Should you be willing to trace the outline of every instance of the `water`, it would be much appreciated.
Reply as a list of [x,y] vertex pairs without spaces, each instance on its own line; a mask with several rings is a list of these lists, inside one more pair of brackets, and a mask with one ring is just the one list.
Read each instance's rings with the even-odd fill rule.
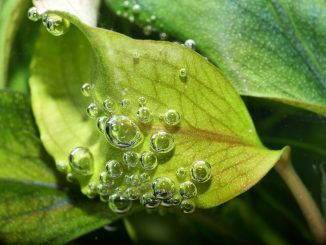
[[180,207],[183,212],[186,213],[192,213],[194,212],[196,207],[195,202],[191,199],[187,199],[183,200],[180,204]]
[[86,110],[87,113],[90,118],[96,118],[99,114],[99,110],[98,106],[94,103],[93,103],[89,104],[89,105]]
[[105,133],[106,123],[109,119],[107,116],[103,116],[99,118],[97,122],[97,126],[98,130],[102,133]]
[[48,32],[55,36],[60,36],[64,34],[68,31],[70,26],[70,22],[67,20],[57,15],[53,14],[46,14],[47,17],[45,21],[46,25],[45,25]]
[[154,153],[153,153],[149,151],[146,151],[141,154],[141,165],[144,170],[154,170],[157,166],[157,159]]
[[109,197],[109,208],[114,212],[119,214],[126,213],[131,209],[132,205],[132,203],[127,196],[118,194],[114,194]]
[[143,106],[141,107],[137,110],[137,111],[136,115],[138,119],[141,123],[148,124],[153,120],[153,115],[151,111],[148,107]]
[[185,179],[187,175],[187,170],[183,167],[181,167],[177,169],[176,174],[177,178],[181,180]]
[[91,96],[92,86],[91,84],[87,83],[86,83],[82,85],[81,90],[82,95],[86,97],[90,97]]
[[150,143],[152,150],[158,153],[167,153],[173,150],[175,146],[174,136],[171,134],[163,131],[159,131],[161,132],[156,133],[151,136]]
[[195,197],[197,194],[197,189],[195,184],[190,181],[186,181],[181,184],[179,188],[179,192],[182,197],[187,199]]
[[199,183],[203,183],[207,181],[211,178],[211,166],[208,162],[201,160],[199,161],[197,161],[192,164],[191,173],[192,179]]
[[113,116],[106,124],[106,132],[105,134],[111,145],[117,148],[122,149],[129,149],[137,146],[143,140],[143,136],[137,125],[129,118],[125,116],[121,115],[119,116]]
[[119,178],[123,175],[124,171],[123,166],[121,163],[116,160],[110,160],[106,165],[106,170],[108,174],[109,177],[115,179]]
[[181,116],[179,112],[177,110],[173,109],[168,109],[163,115],[163,119],[164,123],[168,126],[177,126],[181,121]]
[[28,19],[35,22],[41,19],[41,17],[38,13],[36,7],[32,7],[28,10],[27,15]]
[[92,175],[94,170],[94,163],[93,156],[89,149],[84,147],[75,147],[77,148],[73,149],[69,155],[69,163],[72,170],[75,173],[86,176]]
[[144,194],[143,194],[140,199],[140,203],[147,208],[154,209],[152,208],[156,208],[160,205],[161,201],[154,196],[153,195],[153,194],[149,192]]
[[128,151],[123,154],[123,162],[127,169],[130,169],[128,170],[135,168],[140,162],[140,157],[138,153],[132,151]]
[[172,197],[174,195],[175,191],[175,185],[173,181],[169,178],[165,177],[159,177],[154,180],[152,184],[152,190],[155,197],[161,200],[168,199]]

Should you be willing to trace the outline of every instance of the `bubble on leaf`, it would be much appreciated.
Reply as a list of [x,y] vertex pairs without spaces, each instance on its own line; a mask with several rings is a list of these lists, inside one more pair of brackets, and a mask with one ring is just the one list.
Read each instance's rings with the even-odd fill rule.
[[106,126],[106,132],[105,134],[111,145],[117,148],[123,149],[127,149],[132,148],[136,146],[143,140],[143,136],[137,125],[129,118],[121,115],[122,116],[114,116],[109,120],[107,121]]
[[41,16],[39,15],[36,7],[32,7],[28,9],[27,15],[28,19],[35,22],[41,19]]
[[140,176],[140,180],[142,183],[146,183],[150,181],[150,175],[148,173],[144,172],[145,173],[141,173]]
[[108,195],[109,193],[109,188],[104,184],[100,184],[98,185],[97,186],[97,191],[99,195],[104,196]]
[[139,175],[135,174],[134,174],[130,176],[130,181],[131,185],[136,186],[138,186],[140,183],[140,179]]
[[120,106],[124,109],[128,109],[130,105],[130,100],[128,99],[122,99],[120,102]]
[[183,80],[185,80],[187,77],[187,69],[185,68],[181,68],[179,71],[179,77]]
[[153,194],[149,192],[144,194],[143,194],[140,199],[140,203],[144,206],[151,209],[158,207],[160,205],[161,201],[154,196],[153,195]]
[[69,165],[64,161],[58,161],[57,163],[56,161],[56,166],[57,170],[61,172],[66,173],[68,172]]
[[129,187],[126,191],[126,193],[129,199],[131,200],[135,200],[139,199],[140,195],[140,193],[137,187]]
[[112,160],[108,162],[107,162],[106,166],[106,170],[108,174],[109,177],[115,179],[120,178],[123,174],[124,172],[122,164],[116,160]]
[[180,204],[180,207],[184,213],[193,213],[195,210],[195,206],[196,208],[195,202],[191,199],[187,199],[183,200]]
[[69,182],[73,183],[76,182],[76,177],[72,174],[74,173],[68,173],[66,176],[66,180]]
[[177,110],[173,109],[169,109],[164,113],[163,118],[164,123],[168,126],[177,126],[181,121],[181,116],[179,112]]
[[199,183],[203,183],[207,181],[211,178],[211,166],[208,162],[201,160],[199,161],[197,161],[192,164],[191,173],[191,175],[192,179]]
[[103,101],[103,106],[105,110],[111,113],[113,112],[115,105],[114,101],[110,98],[108,98]]
[[159,131],[151,136],[150,143],[152,150],[158,153],[167,153],[171,151],[175,146],[174,136],[171,134],[164,131]]
[[46,28],[48,31],[50,33],[55,36],[60,36],[64,34],[68,31],[70,26],[70,22],[62,17],[55,14],[47,14],[46,23]]
[[153,118],[153,116],[151,110],[147,107],[144,106],[140,107],[137,111],[136,115],[138,119],[141,123],[147,124],[151,122]]
[[187,199],[195,197],[197,194],[197,190],[196,186],[193,182],[189,181],[186,181],[181,184],[179,188],[179,192],[182,197]]
[[147,102],[146,98],[143,96],[142,96],[138,98],[138,102],[140,106],[145,106]]
[[178,179],[182,180],[186,178],[187,174],[187,172],[185,168],[183,167],[181,167],[177,169],[176,174]]
[[168,199],[164,200],[163,199],[161,205],[165,207],[178,206],[181,202],[181,197],[177,195],[174,196]]
[[185,44],[185,46],[194,50],[195,50],[196,46],[196,44],[194,40],[190,39],[189,39],[187,40],[186,40],[184,44]]
[[106,123],[109,119],[107,116],[103,116],[99,118],[97,122],[97,126],[99,130],[101,133],[105,133]]
[[167,40],[167,36],[168,37],[166,33],[164,32],[162,32],[158,35],[160,36],[160,40],[164,40],[162,41]]
[[141,154],[141,165],[144,170],[152,170],[156,168],[157,166],[157,159],[155,155],[155,154],[149,151],[146,151]]
[[90,97],[92,89],[92,85],[88,83],[84,83],[81,88],[81,92],[83,96],[88,97]]
[[138,153],[132,151],[128,151],[123,154],[123,162],[125,166],[129,169],[133,169],[134,168],[138,165],[140,161],[140,157]]
[[99,114],[99,110],[98,106],[94,103],[93,103],[89,104],[89,105],[86,110],[87,113],[90,118],[96,118]]
[[73,172],[78,174],[87,176],[93,174],[94,167],[94,163],[93,156],[89,149],[84,147],[75,147],[77,148],[73,149],[69,155],[69,163],[71,168]]
[[114,194],[109,197],[109,208],[114,212],[119,214],[126,213],[131,209],[132,205],[132,203],[127,196],[118,194]]
[[173,181],[169,178],[165,177],[159,177],[154,180],[152,184],[152,190],[155,197],[161,200],[168,199],[172,197],[174,195],[175,191],[175,185]]

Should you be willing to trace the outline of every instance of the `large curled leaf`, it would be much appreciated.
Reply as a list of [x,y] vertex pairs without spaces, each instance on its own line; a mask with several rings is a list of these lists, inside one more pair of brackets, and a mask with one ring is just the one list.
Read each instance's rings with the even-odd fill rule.
[[[197,49],[210,59],[214,63],[220,67],[223,74],[229,79],[240,94],[258,97],[268,98],[280,101],[326,115],[326,46],[324,42],[326,30],[326,6],[324,0],[315,0],[307,1],[303,0],[295,1],[247,0],[243,1],[215,0],[185,0],[181,1],[167,0],[136,0],[141,7],[140,13],[133,16],[144,26],[148,24],[148,19],[152,16],[156,16],[156,20],[149,24],[182,40],[193,39],[197,44]],[[123,1],[105,0],[109,5],[124,16],[133,14],[131,8],[124,8]],[[127,15],[123,14],[127,11]]]
[[[267,149],[260,143],[249,115],[241,99],[216,68],[196,53],[186,48],[166,42],[138,41],[113,32],[84,25],[77,18],[65,13],[57,12],[78,27],[82,34],[72,25],[68,33],[58,39],[43,32],[37,46],[32,66],[32,75],[31,80],[33,109],[40,129],[42,139],[48,152],[57,160],[65,160],[73,148],[77,146],[89,147],[94,154],[95,162],[95,174],[91,177],[80,177],[83,193],[87,192],[87,184],[90,180],[98,182],[99,173],[104,170],[106,161],[113,159],[122,160],[122,151],[109,145],[102,134],[96,131],[95,121],[86,118],[86,98],[81,97],[80,88],[83,83],[93,81],[95,86],[93,99],[100,107],[104,99],[111,97],[117,105],[124,97],[132,101],[129,109],[119,111],[136,121],[137,99],[142,96],[146,97],[148,106],[154,113],[155,119],[151,127],[140,126],[145,136],[144,141],[136,150],[140,152],[149,149],[149,139],[152,133],[162,129],[168,131],[158,119],[159,114],[170,108],[178,110],[182,115],[182,121],[179,128],[172,130],[175,137],[176,145],[173,154],[161,161],[153,177],[166,176],[177,182],[175,174],[177,168],[183,166],[189,170],[193,161],[206,160],[212,165],[212,180],[204,185],[199,185],[199,194],[195,201],[200,208],[209,208],[222,203],[245,191],[259,181],[273,166],[279,159],[284,151],[273,151]],[[187,80],[179,79],[180,68],[187,68]],[[91,77],[91,66],[94,70]]]
[[98,228],[116,218],[108,215],[106,205],[93,201],[85,201],[85,197],[77,194],[73,187],[64,180],[58,178],[58,174],[54,167],[52,159],[46,153],[40,141],[31,111],[29,99],[21,94],[10,92],[0,91],[0,189],[1,193],[0,202],[0,242],[7,244],[63,244],[85,233]]

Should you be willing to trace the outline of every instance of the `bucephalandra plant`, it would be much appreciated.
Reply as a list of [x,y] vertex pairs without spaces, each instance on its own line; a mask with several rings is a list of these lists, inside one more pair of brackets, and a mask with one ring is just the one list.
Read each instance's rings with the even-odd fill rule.
[[[195,215],[197,210],[213,208],[230,200],[243,193],[256,184],[274,167],[292,192],[317,243],[326,243],[326,228],[325,221],[316,204],[292,167],[290,147],[286,146],[280,150],[271,150],[262,144],[245,104],[239,94],[270,98],[326,115],[326,101],[325,82],[319,61],[314,59],[309,48],[299,47],[296,52],[284,50],[288,57],[281,52],[281,60],[288,59],[287,67],[273,65],[276,59],[271,51],[279,44],[283,45],[285,39],[277,33],[281,29],[275,25],[267,47],[245,49],[246,37],[240,38],[237,44],[243,48],[233,47],[235,35],[242,35],[240,15],[228,33],[223,29],[224,36],[214,46],[212,33],[207,33],[204,24],[197,33],[191,32],[196,23],[187,22],[188,17],[177,16],[180,7],[193,9],[194,1],[181,1],[177,4],[169,0],[106,1],[117,15],[142,26],[145,36],[160,31],[159,38],[165,41],[171,35],[186,39],[184,43],[133,39],[117,32],[95,27],[99,2],[87,0],[71,1],[36,0],[24,6],[28,17],[39,29],[33,50],[28,77],[31,96],[31,109],[27,98],[20,94],[1,90],[2,96],[0,100],[1,124],[13,123],[6,129],[0,128],[3,138],[1,145],[0,163],[3,171],[0,175],[4,192],[3,209],[0,213],[9,213],[0,223],[0,238],[6,243],[65,243],[100,226],[144,210],[163,210]],[[210,1],[199,2],[198,12],[216,13],[241,11],[245,26],[254,16],[246,16],[248,6],[230,1]],[[37,207],[30,226],[23,216],[29,214],[24,207],[10,205],[14,192],[6,190],[14,190],[18,193],[16,202]],[[67,181],[80,185],[81,192],[89,198],[75,199],[71,196],[79,195],[64,188],[71,185]],[[273,8],[277,13],[291,7],[291,3],[280,3],[272,1],[265,9]],[[247,2],[258,13],[262,13],[263,4],[259,1]],[[253,72],[251,65],[254,56],[262,60],[261,67]],[[260,15],[257,25],[265,25],[272,15]],[[172,18],[188,25],[178,33]],[[288,38],[292,48],[295,38],[304,38],[295,33],[290,33]],[[44,192],[44,199],[36,200],[29,193]],[[297,55],[307,61],[307,67],[295,62]],[[287,22],[287,15],[281,15],[281,26],[293,24]],[[167,3],[171,8],[171,13],[161,13]],[[279,84],[287,74],[289,79],[286,85]],[[55,211],[47,216],[42,216],[47,208]],[[128,232],[133,233],[131,224],[125,221]],[[5,78],[8,61],[2,63]],[[56,226],[39,234],[42,227]],[[310,72],[320,80],[310,81]],[[294,93],[289,92],[296,81],[301,84],[294,87]],[[270,34],[256,32],[264,39]],[[299,11],[303,3],[299,1],[295,6]],[[22,217],[14,220],[10,226],[10,217]],[[200,55],[196,50],[207,55],[208,59]],[[228,24],[216,23],[226,29]],[[269,84],[264,80],[269,74]],[[3,6],[11,6],[6,0]],[[280,75],[285,68],[290,70]],[[248,54],[247,66],[244,58]],[[60,236],[60,230],[64,230],[64,235]],[[45,162],[52,162],[49,168]]]

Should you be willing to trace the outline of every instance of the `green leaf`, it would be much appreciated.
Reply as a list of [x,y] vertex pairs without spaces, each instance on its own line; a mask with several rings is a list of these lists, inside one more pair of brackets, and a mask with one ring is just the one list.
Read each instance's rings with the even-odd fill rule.
[[[182,40],[191,39],[195,40],[198,50],[220,68],[223,74],[229,79],[240,94],[245,95],[272,99],[310,110],[326,116],[326,46],[324,42],[326,30],[326,6],[323,0],[276,1],[264,0],[246,1],[206,0],[189,0],[179,1],[159,0],[155,1],[149,0],[138,0],[142,10],[139,14],[134,15],[137,21],[143,25],[149,25],[147,20],[152,16],[156,16],[156,20],[150,24],[157,27],[156,28]],[[121,1],[106,0],[109,6],[123,14],[127,11],[127,17],[133,10],[124,8]]]
[[4,0],[0,2],[0,88],[4,87],[7,80],[7,75],[9,67],[9,57],[12,51],[12,48],[15,36],[23,19],[27,18],[25,14],[30,3],[30,1],[24,0]]
[[[206,160],[212,165],[212,178],[210,182],[199,186],[199,194],[196,201],[198,207],[207,208],[220,204],[242,193],[259,181],[288,150],[276,151],[269,150],[260,143],[249,115],[241,99],[216,68],[196,53],[178,45],[165,42],[138,41],[113,32],[84,25],[77,18],[65,13],[58,13],[77,26],[87,39],[72,25],[68,33],[58,39],[43,32],[38,43],[32,66],[32,76],[30,80],[32,91],[32,104],[43,142],[48,151],[57,161],[66,159],[72,149],[77,146],[87,147],[92,151],[95,161],[95,172],[92,177],[79,177],[83,192],[86,193],[89,181],[98,182],[99,173],[105,170],[105,163],[112,159],[122,160],[122,151],[109,145],[102,134],[97,131],[95,121],[86,118],[86,98],[81,97],[80,88],[83,83],[94,81],[95,87],[93,97],[98,105],[102,105],[103,100],[110,96],[117,104],[125,97],[131,101],[130,110],[117,109],[116,113],[123,113],[136,121],[137,99],[142,96],[146,97],[148,106],[155,114],[155,119],[151,127],[140,126],[145,136],[144,141],[136,150],[140,152],[149,149],[149,139],[152,133],[162,130],[168,130],[174,133],[176,147],[174,153],[161,161],[153,177],[166,176],[177,182],[175,174],[177,169],[182,166],[189,170],[193,161]],[[159,114],[170,108],[174,108],[182,114],[181,126],[175,130],[166,129],[158,119]],[[181,68],[187,68],[187,80],[180,80],[179,73]],[[139,56],[139,60],[133,60],[136,52]],[[95,68],[93,72],[91,77],[91,67]]]
[[75,187],[58,177],[51,158],[46,153],[39,139],[38,134],[31,111],[29,99],[22,94],[4,91],[0,91],[0,170],[0,190],[1,194],[0,211],[0,242],[7,244],[43,244],[48,243],[63,244],[85,233],[98,228],[116,218],[109,213],[106,205],[93,201],[86,201],[84,196],[76,194]]

